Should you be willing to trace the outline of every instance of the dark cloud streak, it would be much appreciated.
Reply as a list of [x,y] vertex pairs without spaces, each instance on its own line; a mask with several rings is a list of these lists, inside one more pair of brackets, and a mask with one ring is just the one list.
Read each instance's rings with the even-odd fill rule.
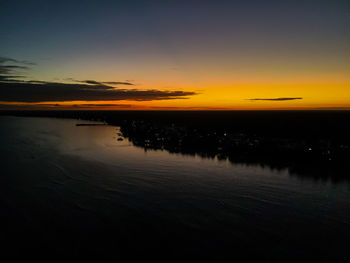
[[301,100],[304,98],[300,97],[282,97],[278,98],[257,98],[249,99],[247,100],[254,101],[286,101],[297,100]]
[[[107,101],[105,100],[116,101],[128,100],[135,101],[170,100],[171,99],[185,99],[189,96],[197,94],[195,92],[175,91],[168,91],[152,89],[148,90],[128,89],[123,89],[106,85],[135,85],[130,82],[109,81],[103,82],[92,80],[76,80],[72,78],[66,80],[77,83],[68,83],[48,82],[37,80],[26,81],[20,79],[25,77],[17,74],[17,71],[31,69],[27,66],[35,64],[33,63],[0,56],[0,101],[5,102],[14,102],[37,103],[51,101]],[[8,63],[14,63],[20,65],[8,65]]]
[[[31,69],[27,66],[29,65],[33,65],[35,64],[30,62],[24,61],[19,61],[15,59],[4,57],[0,57],[0,81],[4,81],[9,82],[15,81],[20,78],[24,78],[24,76],[17,75],[18,71]],[[6,63],[10,63],[21,64],[19,65],[9,65]]]
[[133,106],[130,104],[75,104],[72,106],[80,108],[88,108],[93,107],[91,108],[100,107],[114,107],[129,108]]
[[70,78],[68,80],[75,82],[83,83],[87,84],[98,85],[106,85],[104,84],[111,85],[134,85],[134,84],[130,82],[114,81],[103,81],[87,80],[77,80]]
[[127,82],[115,82],[111,81],[113,82],[102,82],[103,84],[116,85],[135,85],[133,83]]
[[175,99],[185,99],[189,96],[196,95],[196,92],[176,91],[167,91],[151,89],[152,90],[120,89],[104,85],[75,84],[46,82],[23,82],[0,82],[0,101],[7,102],[29,102],[62,101],[107,101],[105,100],[116,101],[126,100],[139,101],[166,100]]
[[8,62],[21,64],[28,65],[35,65],[37,64],[29,61],[24,60],[22,61],[11,58],[5,57],[0,57],[0,64],[6,63]]

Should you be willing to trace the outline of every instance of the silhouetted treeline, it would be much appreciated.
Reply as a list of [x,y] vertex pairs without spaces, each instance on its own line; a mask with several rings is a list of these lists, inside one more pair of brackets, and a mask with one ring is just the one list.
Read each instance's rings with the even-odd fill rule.
[[297,176],[306,176],[318,179],[330,179],[334,181],[349,179],[350,145],[350,111],[214,111],[165,111],[161,112],[157,111],[15,111],[7,112],[3,111],[1,114],[21,116],[31,116],[71,118],[100,121],[120,126],[122,134],[137,146],[147,149],[157,149],[166,150],[172,153],[195,154],[210,158],[227,159],[233,163],[242,163],[254,165],[268,166],[275,169],[288,169]]

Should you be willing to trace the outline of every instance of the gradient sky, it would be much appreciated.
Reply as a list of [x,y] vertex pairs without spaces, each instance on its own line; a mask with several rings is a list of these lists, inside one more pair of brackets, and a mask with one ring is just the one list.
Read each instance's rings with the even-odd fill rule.
[[1,0],[0,8],[0,108],[26,107],[30,108],[39,103],[42,108],[156,109],[342,109],[350,106],[350,0],[284,1],[204,1],[165,1],[102,1],[31,1]]

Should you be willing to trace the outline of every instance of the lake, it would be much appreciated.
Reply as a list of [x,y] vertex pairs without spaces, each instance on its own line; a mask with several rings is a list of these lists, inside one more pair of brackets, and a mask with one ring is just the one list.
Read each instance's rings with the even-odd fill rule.
[[306,260],[324,262],[349,262],[350,226],[350,185],[348,179],[336,183],[331,180],[316,180],[290,173],[288,169],[274,170],[267,167],[232,163],[228,161],[189,155],[172,154],[164,150],[147,150],[135,146],[125,138],[121,140],[119,127],[104,125],[88,126],[76,126],[76,124],[94,124],[94,122],[69,119],[12,117],[2,116],[0,120],[1,174],[0,194],[2,251],[14,256],[23,255],[80,258],[146,259],[169,261],[187,260],[220,262],[238,259],[258,259],[263,262]]

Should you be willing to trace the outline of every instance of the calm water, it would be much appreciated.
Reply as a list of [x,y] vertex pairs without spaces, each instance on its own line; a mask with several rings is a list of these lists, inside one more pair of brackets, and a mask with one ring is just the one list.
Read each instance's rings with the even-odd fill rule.
[[350,186],[348,180],[335,184],[329,181],[315,181],[291,175],[287,170],[278,171],[256,166],[235,165],[228,162],[170,153],[163,151],[148,151],[134,146],[126,140],[118,141],[118,127],[106,126],[75,126],[86,121],[40,118],[0,117],[1,176],[0,193],[1,221],[1,239],[7,244],[0,249],[17,255],[21,253],[40,255],[109,258],[144,258],[161,259],[165,261],[186,259],[220,261],[255,258],[261,261],[311,260],[341,262],[349,262],[350,226]]

